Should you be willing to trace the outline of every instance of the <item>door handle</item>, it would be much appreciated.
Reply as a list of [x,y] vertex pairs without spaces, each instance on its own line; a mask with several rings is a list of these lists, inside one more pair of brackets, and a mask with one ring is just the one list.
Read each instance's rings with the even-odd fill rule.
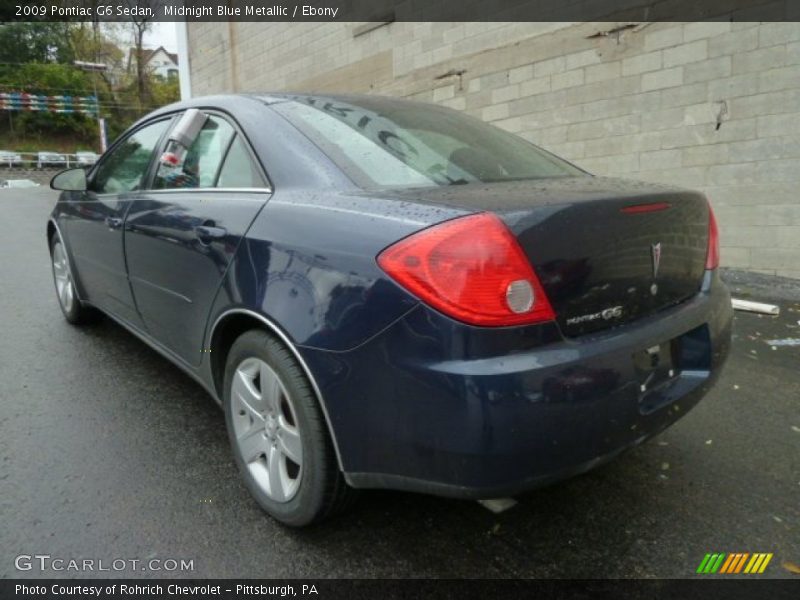
[[105,224],[111,229],[119,229],[123,224],[123,218],[107,217],[105,220]]
[[227,234],[227,230],[222,227],[207,225],[203,225],[195,227],[195,232],[199,240],[204,243],[209,243],[214,240],[224,238]]

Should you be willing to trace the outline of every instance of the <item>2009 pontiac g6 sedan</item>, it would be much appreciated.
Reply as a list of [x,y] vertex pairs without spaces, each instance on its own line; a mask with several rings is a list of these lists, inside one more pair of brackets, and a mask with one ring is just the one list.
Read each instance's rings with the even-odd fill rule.
[[160,109],[135,124],[91,168],[62,171],[51,184],[62,192],[46,228],[57,294],[66,320],[78,324],[102,310],[199,381],[223,407],[234,457],[253,496],[271,516],[293,526],[308,525],[343,508],[357,488],[393,488],[463,498],[506,496],[590,469],[665,429],[695,405],[715,381],[728,352],[732,317],[729,295],[718,274],[718,234],[713,214],[703,194],[676,188],[595,177],[513,135],[452,110],[384,97],[275,95],[204,97]]

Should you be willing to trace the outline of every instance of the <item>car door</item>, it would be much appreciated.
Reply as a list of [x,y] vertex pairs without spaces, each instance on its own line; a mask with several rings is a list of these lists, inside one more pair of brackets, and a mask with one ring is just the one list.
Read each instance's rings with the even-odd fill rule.
[[123,241],[123,225],[126,212],[138,192],[145,182],[154,152],[171,119],[162,119],[144,125],[131,133],[113,147],[89,175],[87,192],[76,193],[66,207],[68,217],[64,222],[74,261],[84,290],[89,301],[140,328],[142,323],[136,308],[126,272]]
[[165,151],[151,186],[132,202],[125,224],[125,247],[129,275],[136,303],[148,329],[155,338],[190,365],[200,364],[205,326],[211,306],[226,270],[244,234],[269,197],[270,192],[267,181],[246,140],[230,119],[218,114],[211,114],[179,164],[175,164],[175,156]]

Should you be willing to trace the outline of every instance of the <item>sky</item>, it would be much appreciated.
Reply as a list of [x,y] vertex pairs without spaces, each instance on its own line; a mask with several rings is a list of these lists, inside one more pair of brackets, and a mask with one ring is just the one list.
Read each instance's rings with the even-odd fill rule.
[[167,51],[173,53],[177,52],[177,34],[176,30],[177,24],[173,22],[153,22],[151,31],[147,35],[145,41],[146,45],[152,47],[164,46]]

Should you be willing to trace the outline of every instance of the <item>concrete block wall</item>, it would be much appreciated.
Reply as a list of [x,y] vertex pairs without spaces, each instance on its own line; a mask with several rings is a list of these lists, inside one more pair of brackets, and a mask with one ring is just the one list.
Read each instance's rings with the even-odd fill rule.
[[723,266],[800,278],[800,23],[719,22],[681,23],[392,23],[364,33],[354,23],[191,23],[188,28],[190,68],[194,95],[227,91],[285,90],[362,92],[409,97],[460,109],[518,134],[599,175],[621,176],[703,189],[710,197],[722,229]]

